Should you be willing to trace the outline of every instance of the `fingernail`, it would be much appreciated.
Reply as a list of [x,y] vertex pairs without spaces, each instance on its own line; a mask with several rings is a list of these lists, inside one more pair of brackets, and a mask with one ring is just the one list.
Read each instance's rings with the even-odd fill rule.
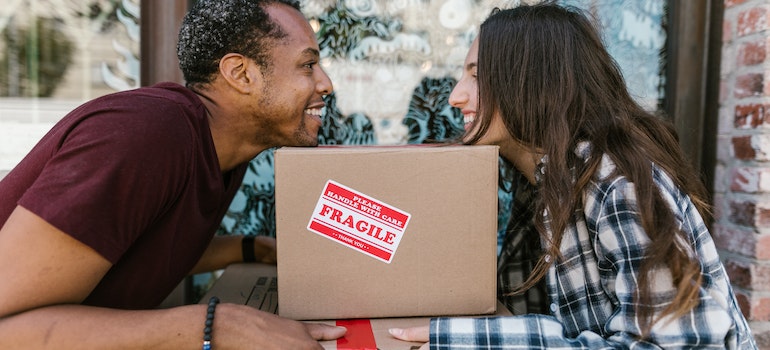
[[391,335],[395,336],[399,336],[403,334],[403,330],[398,328],[391,328],[388,330]]

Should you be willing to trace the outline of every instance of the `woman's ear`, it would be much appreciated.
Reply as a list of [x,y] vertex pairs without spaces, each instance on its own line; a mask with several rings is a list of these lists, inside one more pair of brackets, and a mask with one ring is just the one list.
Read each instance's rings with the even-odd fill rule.
[[219,70],[222,77],[232,88],[242,93],[246,94],[251,93],[254,83],[262,77],[252,73],[257,68],[253,61],[240,54],[234,53],[228,53],[220,59]]

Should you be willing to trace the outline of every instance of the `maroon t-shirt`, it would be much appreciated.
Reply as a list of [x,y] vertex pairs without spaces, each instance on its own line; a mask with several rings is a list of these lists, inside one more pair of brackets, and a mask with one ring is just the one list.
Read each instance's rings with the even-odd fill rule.
[[191,270],[211,240],[241,182],[246,169],[246,163],[223,175],[220,170],[204,106],[196,95],[178,84],[162,83],[155,86],[107,95],[82,105],[64,117],[0,183],[0,226],[5,223],[17,204],[33,212],[54,226],[94,249],[114,264],[83,304],[117,308],[136,309],[156,307]]

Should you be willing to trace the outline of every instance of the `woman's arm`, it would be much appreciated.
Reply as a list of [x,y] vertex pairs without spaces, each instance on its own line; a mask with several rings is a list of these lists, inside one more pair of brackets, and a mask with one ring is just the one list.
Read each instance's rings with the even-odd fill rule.
[[[190,274],[212,271],[222,269],[231,264],[243,262],[243,256],[241,243],[244,236],[240,235],[231,235],[229,236],[215,236],[196,265],[192,270]],[[274,238],[265,236],[255,236],[253,243],[254,255],[257,262],[271,264],[276,264],[276,243]]]
[[[430,349],[458,349],[471,347],[502,349],[506,347],[536,349],[561,348],[589,349],[600,348],[664,348],[723,347],[755,348],[748,326],[740,312],[705,226],[697,223],[699,217],[691,205],[676,209],[677,216],[687,221],[682,227],[700,228],[692,234],[697,237],[692,244],[710,283],[703,285],[699,294],[700,302],[695,309],[675,319],[668,318],[654,325],[648,338],[639,340],[640,329],[635,295],[641,258],[648,238],[639,224],[633,185],[621,181],[602,188],[586,198],[585,209],[586,225],[579,224],[565,235],[561,250],[565,258],[555,263],[547,277],[552,301],[557,307],[552,313],[559,316],[530,314],[521,316],[472,318],[436,318],[431,320],[429,331]],[[651,280],[653,300],[661,300],[654,308],[658,314],[666,307],[676,289],[666,268],[654,270]],[[663,189],[670,203],[687,203],[672,197],[678,194]],[[393,335],[400,339],[408,340],[397,332]],[[408,329],[406,335],[415,330]]]

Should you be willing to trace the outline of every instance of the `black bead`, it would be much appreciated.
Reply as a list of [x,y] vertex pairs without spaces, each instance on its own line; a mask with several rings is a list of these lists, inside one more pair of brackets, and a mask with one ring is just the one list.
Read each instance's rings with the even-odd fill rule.
[[216,297],[212,297],[209,301],[207,311],[204,331],[204,335],[203,340],[207,342],[211,341],[212,337],[211,333],[212,333],[213,322],[216,305],[221,301]]

